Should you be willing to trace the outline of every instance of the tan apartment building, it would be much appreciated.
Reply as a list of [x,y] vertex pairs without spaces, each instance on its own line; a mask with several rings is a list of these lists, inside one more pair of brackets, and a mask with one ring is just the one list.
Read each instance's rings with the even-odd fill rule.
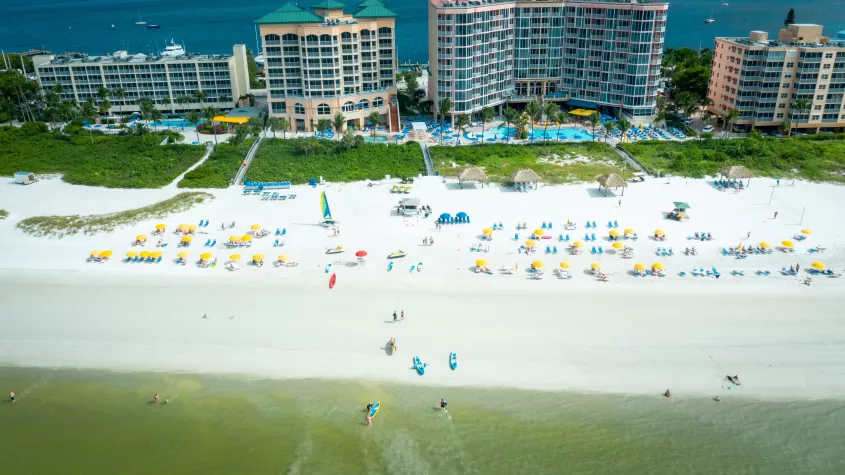
[[270,116],[287,118],[295,131],[314,131],[320,119],[332,120],[338,112],[346,118],[346,126],[366,127],[372,112],[379,112],[383,127],[397,132],[400,128],[396,83],[395,14],[378,0],[366,0],[358,5],[356,14],[344,13],[345,5],[333,0],[321,0],[308,10],[290,2],[257,20],[263,45]]
[[[740,112],[735,124],[750,129],[764,127],[780,127],[783,122],[789,121],[793,128],[816,132],[827,130],[841,131],[845,126],[845,41],[833,41],[822,35],[823,26],[811,24],[794,24],[785,29],[781,29],[777,40],[769,40],[767,32],[752,31],[747,38],[716,37],[708,96],[714,103],[708,108],[716,115],[724,116],[732,108]],[[798,99],[805,99],[809,106],[804,111],[794,107]]]

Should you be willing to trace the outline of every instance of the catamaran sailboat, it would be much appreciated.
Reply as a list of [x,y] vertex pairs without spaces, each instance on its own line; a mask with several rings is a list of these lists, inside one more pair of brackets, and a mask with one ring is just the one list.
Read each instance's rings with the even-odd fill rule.
[[710,24],[715,22],[715,20],[713,17],[713,12],[711,9],[711,15],[704,21],[706,24]]
[[147,24],[147,22],[143,21],[140,12],[140,11],[138,8],[139,20],[134,23],[137,25],[142,26]]
[[321,225],[328,227],[337,223],[333,218],[330,210],[325,191],[321,193],[320,199],[320,203],[323,219]]

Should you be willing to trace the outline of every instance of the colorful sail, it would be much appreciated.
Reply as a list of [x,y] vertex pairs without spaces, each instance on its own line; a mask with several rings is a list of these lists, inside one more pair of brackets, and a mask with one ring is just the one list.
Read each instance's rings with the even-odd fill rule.
[[322,191],[320,201],[323,218],[324,221],[331,221],[333,220],[325,192]]

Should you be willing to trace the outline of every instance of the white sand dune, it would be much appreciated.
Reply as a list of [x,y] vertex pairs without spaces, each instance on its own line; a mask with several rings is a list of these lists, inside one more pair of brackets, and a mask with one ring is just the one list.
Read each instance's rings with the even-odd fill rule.
[[[284,248],[274,248],[275,235],[256,240],[252,248],[236,251],[245,257],[260,252],[270,261],[283,252],[301,264],[294,268],[244,266],[239,272],[173,265],[178,239],[170,233],[162,264],[85,263],[92,249],[113,249],[118,260],[130,248],[136,234],[150,232],[156,222],[146,222],[103,235],[54,239],[27,237],[13,227],[18,220],[34,215],[104,213],[145,205],[173,196],[178,190],[109,190],[71,186],[54,180],[23,187],[0,183],[0,206],[13,214],[0,224],[0,285],[5,306],[0,318],[0,364],[243,373],[277,377],[367,378],[449,385],[487,385],[639,393],[747,394],[763,397],[837,397],[845,392],[842,279],[816,277],[810,288],[801,283],[811,262],[819,259],[837,270],[843,267],[843,187],[801,182],[773,190],[774,180],[756,179],[741,193],[719,192],[702,180],[662,179],[629,186],[623,198],[604,198],[593,185],[543,187],[530,193],[515,193],[506,188],[460,189],[428,177],[415,184],[413,193],[439,213],[468,212],[473,224],[447,226],[436,232],[432,219],[400,219],[390,210],[400,197],[389,193],[388,185],[332,184],[323,188],[295,187],[296,199],[281,202],[241,196],[239,188],[213,192],[217,200],[163,221],[171,227],[210,218],[207,235],[199,235],[189,250],[196,258],[208,238],[219,241],[213,252],[223,263],[232,252],[221,247],[230,234],[244,234],[252,223],[287,229]],[[547,257],[542,250],[530,257],[516,253],[527,233],[514,242],[515,222],[527,221],[531,230],[550,220],[556,238],[568,218],[580,225],[569,237],[583,237],[585,220],[597,221],[596,244],[608,248],[606,222],[612,219],[639,232],[633,261],[612,254],[592,255],[569,256],[554,238],[560,254]],[[721,256],[717,249],[765,240],[776,245],[808,226],[814,233],[793,252],[737,259]],[[525,269],[537,258],[551,271],[562,259],[572,263],[575,278],[563,282],[550,274],[542,281],[531,280]],[[315,224],[319,218],[318,195],[325,188],[335,217],[341,221],[339,238]],[[337,246],[370,252],[366,265],[342,264],[323,250]],[[489,253],[469,252],[483,228],[501,220],[507,230],[496,234]],[[634,262],[659,262],[666,264],[667,278],[635,278],[628,274]],[[491,267],[520,264],[515,275],[476,274],[470,270],[478,257],[489,261]],[[691,220],[681,223],[663,219],[674,201],[689,201]],[[712,232],[716,240],[697,244],[698,257],[680,255],[694,231]],[[723,278],[678,277],[677,271],[716,266]],[[596,261],[611,274],[610,282],[600,283],[586,271]],[[399,248],[409,252],[388,274],[386,254]],[[421,378],[409,367],[415,353],[431,365]],[[325,266],[333,262],[339,285],[330,291]],[[727,390],[724,375],[739,374],[744,386]],[[800,277],[781,277],[776,271],[800,263]],[[453,373],[447,366],[449,351],[459,352],[460,368]],[[396,336],[400,352],[391,356],[383,349],[390,336]],[[657,228],[667,231],[668,240],[659,244],[648,237]],[[656,247],[674,247],[675,257],[655,257]],[[392,311],[406,310],[406,322],[390,324]],[[809,255],[806,249],[820,244],[828,250],[820,256]],[[237,221],[236,231],[219,231],[220,222]],[[408,272],[417,262],[424,262],[424,272]],[[769,278],[753,275],[757,269],[773,271]],[[746,277],[729,276],[731,270],[746,270]],[[435,238],[434,246],[421,245],[427,235]]]

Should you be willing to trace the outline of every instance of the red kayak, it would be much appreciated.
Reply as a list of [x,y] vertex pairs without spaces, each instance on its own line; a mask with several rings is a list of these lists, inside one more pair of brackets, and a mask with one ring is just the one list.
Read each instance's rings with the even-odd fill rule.
[[337,274],[333,273],[329,281],[329,288],[332,290],[336,283],[336,275]]

